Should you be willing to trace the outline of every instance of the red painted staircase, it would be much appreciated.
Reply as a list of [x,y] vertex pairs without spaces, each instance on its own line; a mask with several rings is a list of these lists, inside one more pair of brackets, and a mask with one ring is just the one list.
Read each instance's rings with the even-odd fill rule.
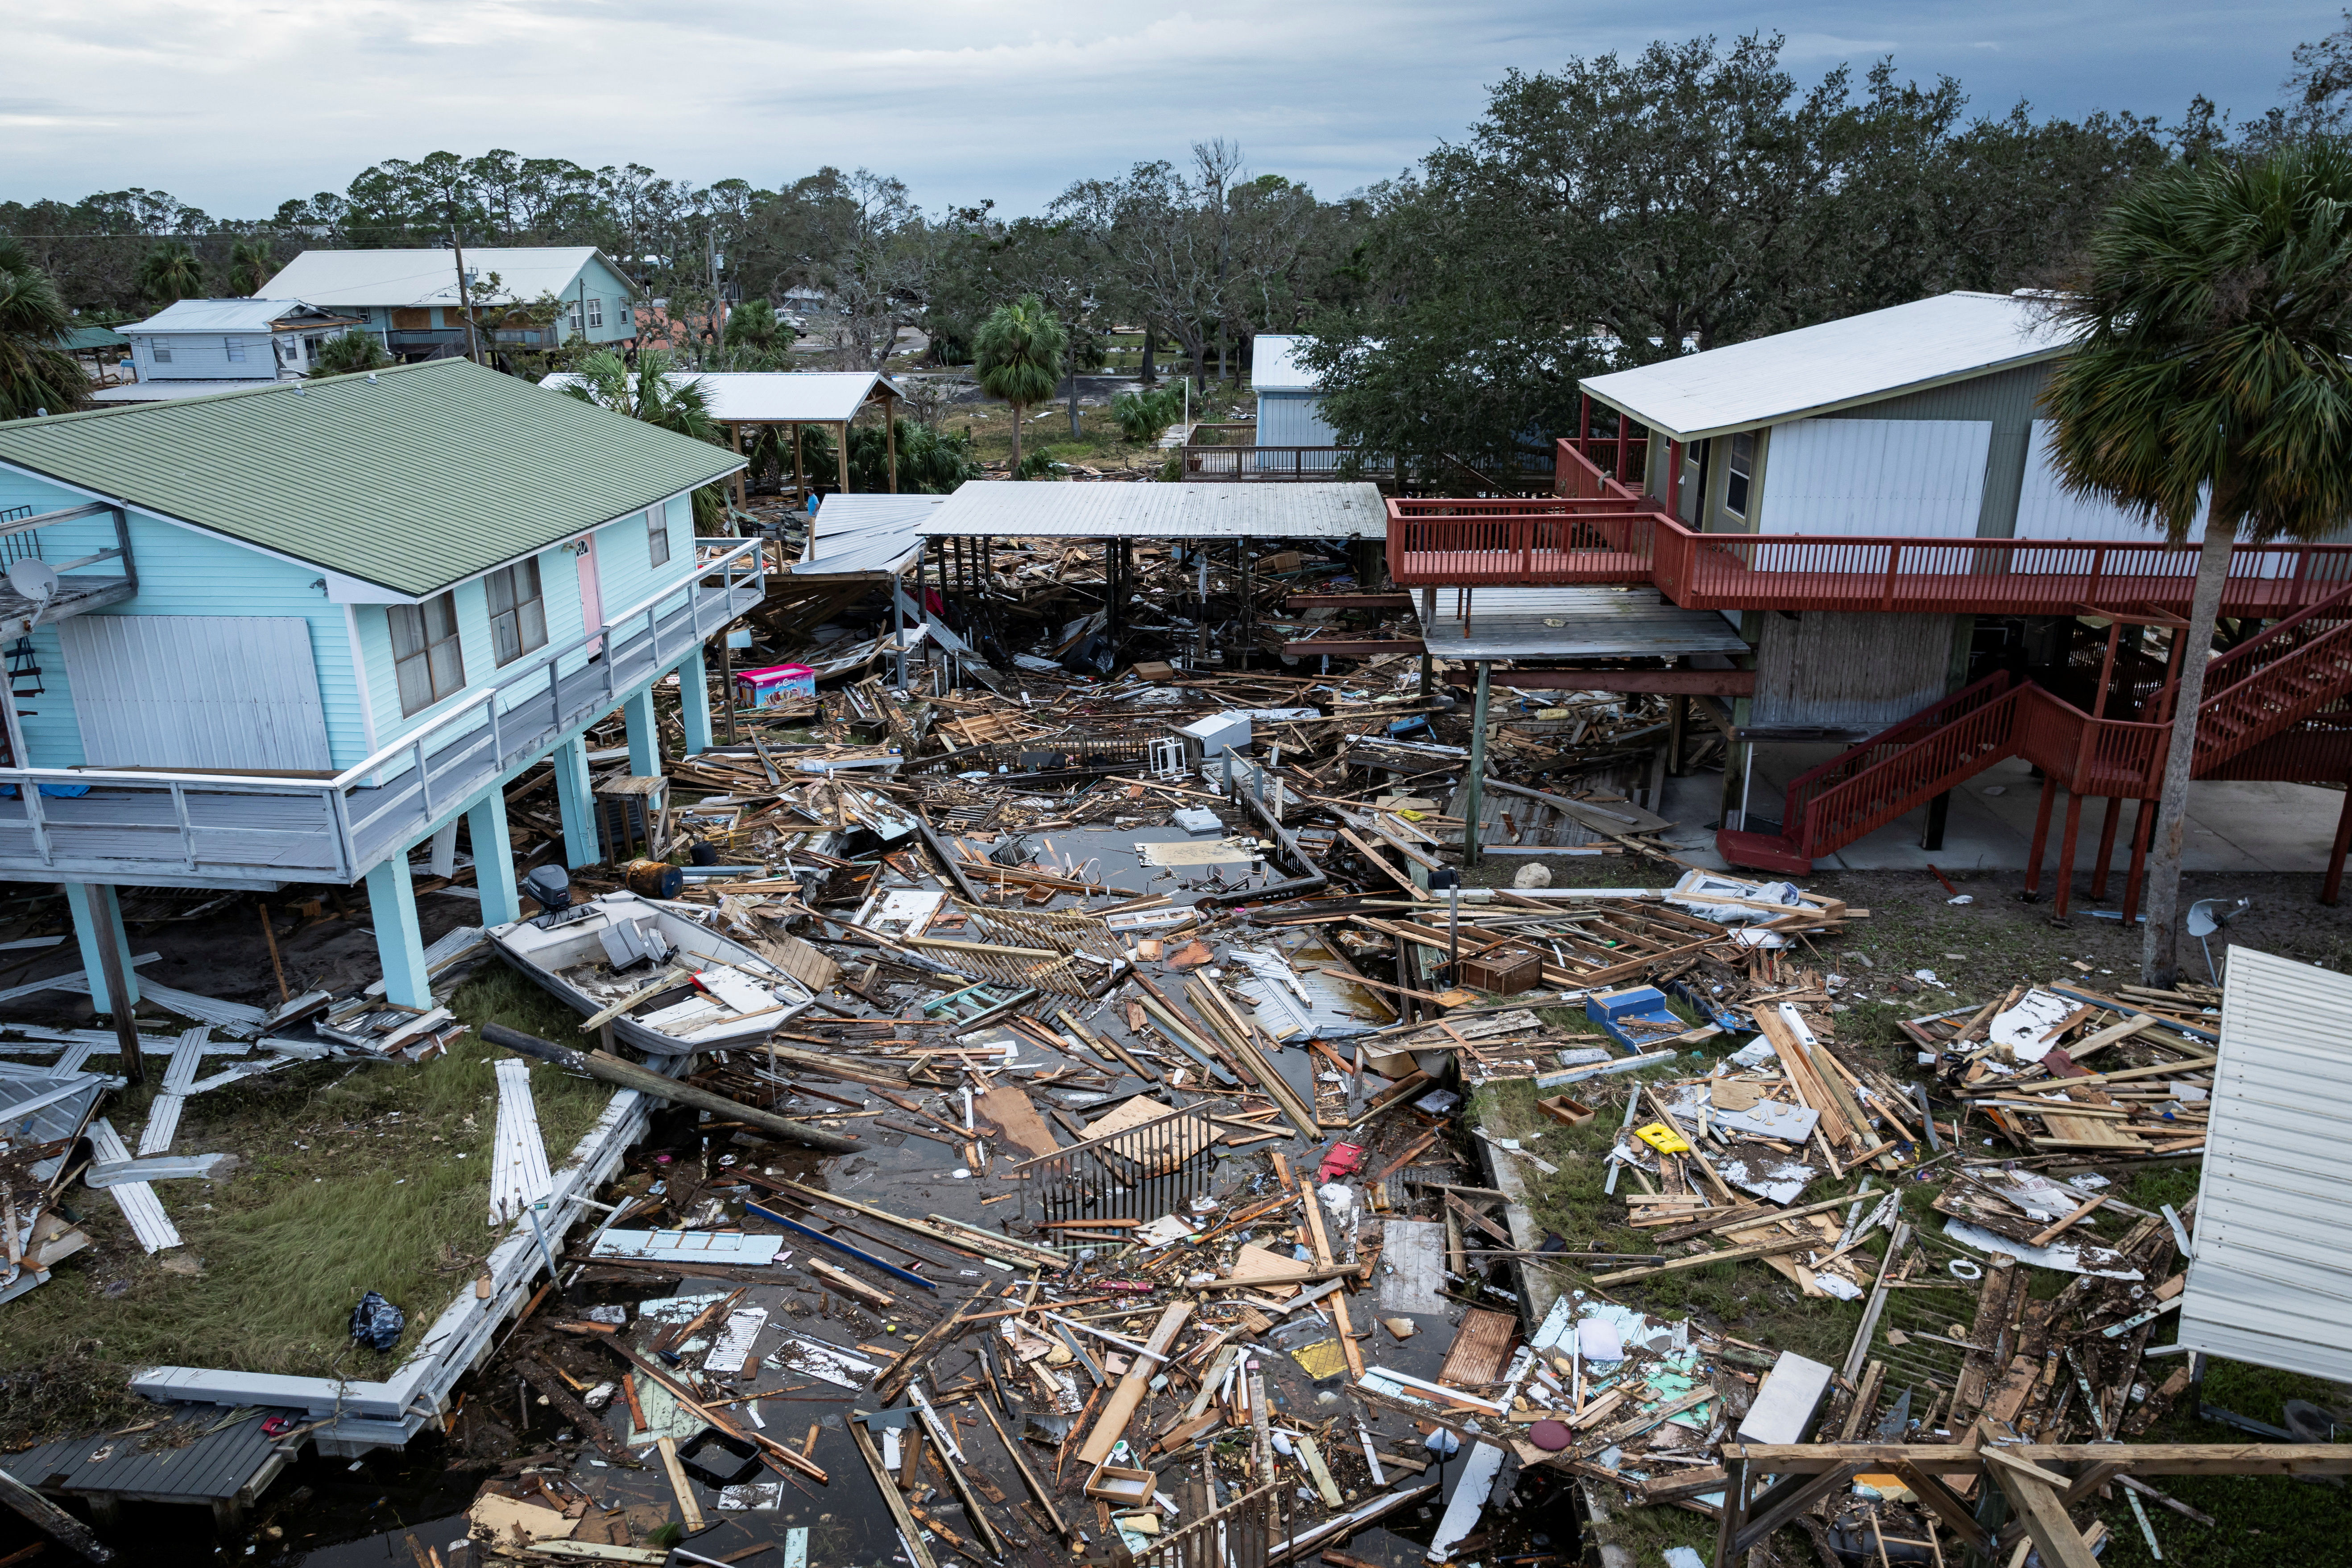
[[[1736,866],[1804,876],[1816,860],[1891,823],[1997,762],[2021,755],[2074,795],[2153,799],[2157,793],[2169,727],[2163,722],[2095,718],[2041,687],[1998,671],[1790,781],[1778,835],[1724,830],[1717,833],[1717,851]],[[2352,757],[2343,714],[2330,711],[2352,695],[2352,587],[2347,587],[2264,630],[2208,664],[2192,774],[2308,780],[2339,775]],[[2160,692],[2148,710],[2160,719],[2169,702]]]

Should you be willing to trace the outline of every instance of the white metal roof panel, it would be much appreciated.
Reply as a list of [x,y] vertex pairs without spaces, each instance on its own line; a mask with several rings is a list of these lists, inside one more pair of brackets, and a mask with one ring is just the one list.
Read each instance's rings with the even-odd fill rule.
[[182,300],[143,321],[117,329],[123,333],[215,332],[264,332],[281,319],[310,313],[311,308],[305,301],[292,299],[253,298],[249,299]]
[[1385,537],[1387,513],[1379,489],[1371,483],[1232,483],[1080,482],[976,480],[965,482],[922,528],[927,536],[1330,539]]
[[[1655,589],[1597,585],[1531,588],[1480,587],[1472,592],[1466,617],[1458,612],[1452,590],[1438,594],[1435,619],[1423,621],[1424,645],[1432,655],[1453,660],[1563,659],[1686,656],[1700,653],[1744,654],[1751,650],[1719,612],[1685,609],[1664,600]],[[1507,672],[1496,674],[1496,682],[1508,685]]]
[[2352,1175],[2352,977],[2240,946],[2230,949],[2207,1143],[2179,1333],[2180,1343],[2229,1359],[2338,1381],[2352,1380],[2352,1229],[2343,1197]]
[[[457,263],[451,249],[433,247],[304,251],[264,284],[260,294],[278,298],[294,298],[324,306],[424,307],[458,303]],[[580,271],[600,254],[594,247],[470,247],[465,253],[466,268],[482,281],[496,272],[500,285],[493,302],[530,301],[543,294],[566,295]],[[607,257],[605,266],[625,283],[627,275]]]
[[[666,376],[674,386],[694,380],[702,383],[713,417],[723,423],[839,423],[852,419],[877,387],[898,395],[899,389],[888,377],[870,372],[677,373]],[[574,374],[560,373],[544,377],[541,385],[560,389],[578,380]]]
[[1297,357],[1308,340],[1303,336],[1286,334],[1257,334],[1254,340],[1251,383],[1255,391],[1317,391],[1320,384]]
[[812,576],[831,574],[903,572],[924,544],[923,524],[948,499],[936,495],[837,494],[821,500],[808,557],[788,568],[792,574]]
[[1583,390],[1672,439],[1689,440],[1820,414],[2063,354],[2069,342],[2046,321],[2043,301],[2031,297],[1958,291],[1580,381]]

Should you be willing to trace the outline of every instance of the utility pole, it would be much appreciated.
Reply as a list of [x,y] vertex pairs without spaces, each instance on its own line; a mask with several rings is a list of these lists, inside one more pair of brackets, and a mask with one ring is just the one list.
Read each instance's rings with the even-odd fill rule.
[[455,258],[459,299],[465,327],[467,358],[477,363],[481,363],[475,329],[469,287],[457,226],[455,202],[452,196],[447,206],[449,226]]

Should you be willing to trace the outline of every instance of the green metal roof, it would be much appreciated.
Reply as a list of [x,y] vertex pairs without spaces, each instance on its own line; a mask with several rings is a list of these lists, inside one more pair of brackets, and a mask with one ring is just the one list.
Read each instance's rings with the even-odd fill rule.
[[136,508],[195,525],[406,595],[424,595],[731,472],[743,463],[732,451],[674,434],[464,360],[443,361],[173,401],[0,424],[0,459]]
[[90,325],[75,328],[56,341],[56,346],[66,351],[86,351],[107,347],[127,348],[131,347],[129,338],[109,327]]

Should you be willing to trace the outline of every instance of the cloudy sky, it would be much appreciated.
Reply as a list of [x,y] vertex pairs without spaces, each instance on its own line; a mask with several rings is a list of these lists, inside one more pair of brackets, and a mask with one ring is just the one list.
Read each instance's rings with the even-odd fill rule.
[[1111,173],[1216,135],[1240,142],[1253,171],[1285,173],[1331,196],[1393,173],[1476,119],[1486,85],[1503,74],[1668,38],[1778,29],[1799,76],[1890,54],[1906,75],[1956,75],[1984,110],[2026,98],[2042,111],[2074,115],[2102,107],[2175,117],[2194,92],[2244,113],[2274,102],[2294,45],[2339,26],[2338,5],[2193,5],[2182,0],[1986,0],[1937,5],[1811,0],[1774,9],[1729,5],[1287,0],[1123,5],[1085,0],[875,0],[824,5],[637,0],[117,0],[102,7],[0,0],[11,43],[10,89],[0,100],[0,199],[65,198],[134,185],[163,189],[219,216],[265,216],[286,197],[342,188],[362,166],[386,157],[500,147],[595,165],[633,160],[701,184],[735,174],[771,186],[827,163],[896,173],[931,207],[992,197],[1010,212],[1032,211],[1077,176]]

